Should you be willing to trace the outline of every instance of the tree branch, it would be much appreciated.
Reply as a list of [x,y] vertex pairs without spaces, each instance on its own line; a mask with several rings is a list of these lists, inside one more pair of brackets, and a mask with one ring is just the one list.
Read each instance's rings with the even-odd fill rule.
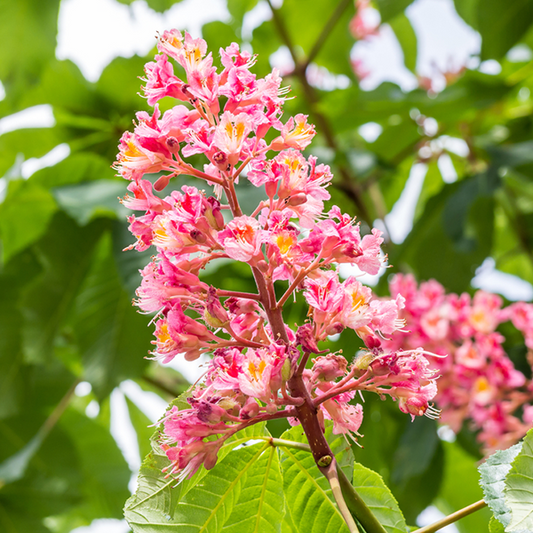
[[[295,64],[294,73],[301,82],[304,94],[319,128],[324,136],[328,146],[337,153],[341,152],[329,121],[323,113],[319,111],[317,105],[319,98],[315,90],[309,83],[307,79],[306,72],[309,61],[307,60],[302,62],[298,60],[292,41],[283,21],[278,12],[272,5],[271,0],[267,0],[272,12],[274,24],[281,38],[287,47]],[[342,180],[342,188],[346,195],[349,196],[354,203],[358,211],[360,216],[368,225],[372,226],[372,218],[363,201],[361,189],[356,182],[356,179],[351,170],[347,165],[340,163],[338,167]],[[321,43],[325,42],[325,36]],[[315,53],[318,53],[318,48]]]
[[352,2],[352,0],[341,0],[320,34],[308,55],[305,65],[305,70],[318,54],[336,24],[341,17],[344,11]]

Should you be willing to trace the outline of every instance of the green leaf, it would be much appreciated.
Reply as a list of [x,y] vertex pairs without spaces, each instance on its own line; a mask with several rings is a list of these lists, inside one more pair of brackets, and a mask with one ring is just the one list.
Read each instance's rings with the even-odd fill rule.
[[66,140],[56,128],[42,127],[44,128],[23,128],[14,130],[0,135],[0,176],[3,176],[15,163],[18,157],[23,156],[23,161],[32,158],[41,158],[62,142]]
[[43,274],[33,280],[23,298],[22,309],[25,319],[23,334],[25,356],[30,361],[44,361],[51,357],[56,337],[60,331],[89,268],[94,246],[101,235],[103,228],[101,221],[97,221],[81,229],[70,219],[61,213],[56,213],[45,235],[35,246],[40,260],[44,268]]
[[[78,458],[70,438],[60,427],[55,426],[28,463],[23,477],[3,486],[0,491],[0,530],[24,533],[33,529],[24,529],[21,525],[19,529],[13,529],[14,524],[25,524],[29,527],[32,522],[41,522],[44,517],[58,514],[69,510],[80,502],[80,486],[82,482],[78,469]],[[22,416],[0,421],[0,460],[4,461],[8,457],[15,455],[30,440],[48,416],[40,411],[43,398],[49,405],[46,394],[41,398],[31,397],[34,387],[29,388],[25,408]],[[30,379],[28,385],[34,385]]]
[[454,0],[455,9],[459,16],[469,25],[476,30],[478,26],[477,17],[477,12],[478,0]]
[[[315,533],[321,532],[328,533],[349,531],[335,503],[328,481],[317,468],[312,455],[305,451],[282,447],[281,452],[281,462],[283,470],[284,489],[293,524],[296,532]],[[350,479],[352,473],[353,455],[343,435],[332,435],[332,425],[328,424],[326,431],[326,437],[339,465]],[[283,434],[280,438],[288,440],[307,443],[305,435],[301,426],[296,426]]]
[[485,502],[489,505],[495,517],[505,526],[509,525],[511,518],[511,512],[504,498],[504,492],[506,476],[511,469],[511,464],[522,448],[522,443],[519,443],[506,450],[500,450],[489,456],[485,462],[479,466],[480,480],[480,484],[483,490]]
[[34,82],[39,79],[39,73],[49,60],[53,60],[56,44],[57,22],[59,7],[59,0],[52,0],[48,2],[42,2],[38,0],[22,0],[15,2],[8,0],[0,0],[0,11],[3,15],[0,19],[0,78],[5,85],[9,95],[10,85],[14,85],[21,78],[25,80]]
[[131,422],[136,432],[140,455],[143,458],[149,454],[152,450],[150,442],[151,437],[154,431],[150,420],[137,406],[137,405],[126,396],[126,401]]
[[121,282],[129,294],[130,298],[134,298],[136,289],[140,286],[142,280],[139,270],[143,269],[151,260],[154,251],[150,248],[142,252],[132,249],[126,249],[136,240],[128,228],[128,223],[117,220],[113,224],[112,234],[113,246],[113,254],[116,266],[117,267]]
[[489,523],[489,533],[504,533],[504,526],[493,516],[492,516]]
[[[279,533],[284,516],[285,502],[278,450],[271,445],[258,459],[252,463],[248,470],[246,478],[241,488],[241,495],[223,529],[223,533]],[[207,475],[203,482],[206,486],[210,481]]]
[[[171,8],[175,4],[181,3],[181,0],[147,0],[147,3],[150,8],[158,12],[163,12]],[[123,4],[130,5],[132,4],[134,0],[116,0]]]
[[53,194],[57,202],[62,209],[82,226],[87,224],[92,220],[99,217],[124,218],[130,213],[118,200],[118,197],[124,194],[124,183],[121,181],[99,180],[72,186],[66,186],[54,189]]
[[84,502],[78,510],[86,519],[91,520],[98,517],[106,517],[117,518],[121,517],[123,504],[129,494],[128,485],[131,473],[126,462],[108,429],[96,422],[72,409],[68,409],[63,415],[60,422],[63,429],[70,437],[78,454],[80,462],[80,471],[83,476],[82,488],[84,497]]
[[[110,168],[109,161],[99,155],[89,152],[74,153],[54,166],[45,168],[37,172],[31,177],[31,181],[48,189],[84,182],[99,180],[112,180],[115,172]],[[123,192],[119,195],[123,196]]]
[[499,177],[492,171],[451,184],[445,184],[439,193],[428,200],[424,211],[396,256],[393,249],[390,254],[390,262],[394,265],[401,265],[403,260],[412,268],[419,279],[435,278],[450,290],[456,292],[461,292],[468,289],[475,270],[491,252],[494,220],[494,200],[492,196],[499,185]]
[[[172,521],[179,520],[182,512],[186,495],[202,482],[204,487],[209,484],[208,480],[203,484],[204,479],[212,474],[224,477],[224,467],[226,458],[232,458],[229,464],[232,465],[244,459],[235,458],[232,450],[240,444],[244,444],[255,437],[266,436],[265,423],[254,425],[239,432],[230,439],[220,450],[217,464],[212,471],[208,471],[201,467],[197,473],[190,479],[185,480],[176,485],[176,480],[172,478],[166,478],[162,471],[171,464],[157,442],[157,431],[152,438],[152,451],[145,459],[141,467],[138,480],[138,488],[135,494],[126,502],[125,511],[125,516],[135,532],[141,532],[164,531],[164,529],[150,529],[152,524],[159,524],[163,519],[167,525]],[[186,398],[187,392],[170,404],[186,406],[180,398]],[[245,446],[237,451],[250,450],[251,446]],[[224,520],[229,518],[230,510]],[[245,467],[250,468],[251,464]]]
[[388,22],[399,14],[403,12],[414,0],[377,0],[377,4],[381,15],[382,22]]
[[184,532],[195,531],[212,533],[222,531],[223,526],[229,519],[236,504],[240,499],[249,472],[254,464],[270,446],[266,443],[241,448],[229,454],[223,461],[218,463],[205,477],[181,498],[170,511],[167,515],[162,515],[158,512],[154,514],[152,510],[136,508],[128,510],[127,517],[128,522],[134,533],[145,532]]
[[510,522],[506,527],[506,531],[529,531],[533,530],[533,501],[532,497],[533,491],[533,430],[529,430],[523,440],[521,449],[512,462],[510,471],[505,478],[505,503],[509,508],[511,512],[511,518]]
[[31,182],[22,181],[10,182],[8,194],[0,209],[0,228],[3,244],[3,261],[8,261],[12,256],[37,240],[46,232],[49,223],[57,207],[56,203],[50,193],[42,187]]
[[139,94],[141,83],[138,78],[143,75],[146,59],[136,56],[129,58],[117,57],[105,68],[101,76],[96,84],[96,93],[105,100],[107,106],[112,109],[113,114],[122,113],[129,117],[128,121],[131,125],[131,114],[133,110],[149,109],[145,100]]
[[403,52],[405,65],[411,72],[416,73],[417,55],[417,38],[411,23],[404,13],[400,13],[389,22],[399,42]]
[[[136,493],[127,500],[124,511],[126,520],[138,521],[140,516],[145,524],[158,521],[163,517],[173,517],[177,506],[187,493],[207,475],[208,471],[201,467],[193,477],[185,480],[177,485],[175,478],[166,478],[162,471],[170,466],[170,462],[158,444],[159,430],[152,435],[152,452],[147,455],[141,466],[138,479],[138,487]],[[238,432],[225,443],[220,450],[218,456],[219,463],[237,446],[261,436],[268,436],[264,423],[259,423]],[[180,409],[186,409],[190,406],[185,402],[191,391],[187,391],[171,402],[169,408],[176,406]],[[153,531],[149,529],[138,529],[144,527],[137,523],[135,531]]]
[[213,52],[213,57],[218,57],[220,48],[225,48],[233,42],[237,42],[240,40],[237,36],[233,28],[229,25],[220,21],[214,21],[204,24],[202,27],[202,36],[207,41],[209,49]]
[[438,493],[442,478],[444,462],[444,455],[442,445],[436,434],[436,425],[434,421],[423,417],[418,417],[413,421],[408,421],[404,432],[396,449],[393,454],[390,488],[398,501],[408,523],[413,523],[418,515],[430,504]]
[[376,517],[388,533],[404,533],[408,530],[402,513],[397,502],[380,475],[358,463],[354,463],[353,486]]
[[90,272],[77,296],[72,315],[72,326],[81,351],[85,367],[84,378],[91,382],[96,395],[102,398],[109,394],[115,385],[125,379],[139,377],[147,363],[144,357],[149,350],[152,332],[148,325],[149,320],[137,312],[132,305],[129,295],[121,283],[112,254],[110,234],[107,234],[101,242]]
[[[304,60],[313,49],[318,37],[323,31],[325,26],[337,7],[337,3],[305,2],[298,0],[285,0],[278,12],[278,16],[282,18],[289,34],[290,38],[299,60]],[[321,47],[313,62],[328,69],[332,73],[345,75],[353,77],[350,61],[350,52],[353,45],[353,38],[349,30],[349,23],[353,13],[353,8],[350,4],[349,9],[345,9],[341,16],[329,33],[327,38]],[[303,105],[300,101],[299,106]]]
[[440,442],[436,432],[436,423],[432,420],[426,418],[420,417],[409,423],[395,451],[393,463],[394,467],[391,476],[393,483],[401,486],[406,484],[410,479],[419,475],[426,471],[430,464]]
[[63,117],[66,113],[78,115],[92,115],[93,121],[99,120],[93,117],[101,115],[101,104],[95,96],[94,84],[87,81],[76,64],[69,60],[51,60],[44,68],[37,86],[25,94],[21,104],[27,107],[42,104],[48,104],[53,106],[54,116],[58,125],[65,125]]
[[533,4],[528,0],[511,0],[504,2],[497,0],[486,0],[478,3],[477,10],[478,29],[482,37],[481,59],[501,59],[508,50],[521,39],[533,22]]
[[232,18],[232,25],[236,32],[240,33],[241,28],[244,16],[247,12],[254,8],[257,4],[258,0],[228,0],[227,5],[228,10]]

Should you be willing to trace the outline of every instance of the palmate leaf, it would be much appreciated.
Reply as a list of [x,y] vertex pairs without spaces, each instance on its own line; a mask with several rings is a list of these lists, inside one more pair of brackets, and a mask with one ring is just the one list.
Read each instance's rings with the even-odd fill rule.
[[133,309],[128,292],[122,285],[113,257],[111,237],[108,233],[102,238],[89,273],[77,295],[71,319],[72,326],[79,344],[85,366],[85,379],[91,383],[96,394],[100,399],[109,394],[115,385],[125,379],[139,377],[147,364],[143,357],[150,347],[151,331],[147,326],[148,320]]
[[511,509],[511,520],[509,524],[506,528],[506,531],[529,531],[533,530],[533,430],[530,430],[524,439],[520,451],[512,463],[511,468],[505,479],[505,504]]
[[508,525],[511,519],[510,510],[504,499],[505,478],[511,468],[511,464],[520,451],[523,443],[519,443],[506,450],[502,450],[498,451],[489,457],[478,469],[480,473],[480,484],[483,490],[485,502],[489,505],[494,515],[504,526]]
[[96,221],[81,229],[69,218],[59,211],[53,218],[47,232],[35,246],[36,252],[43,267],[43,273],[32,280],[25,293],[21,307],[25,318],[23,329],[23,342],[26,359],[31,362],[41,362],[51,359],[56,336],[61,329],[89,269],[94,247],[101,235],[104,228],[102,221]]
[[408,530],[402,513],[394,497],[384,482],[380,475],[358,463],[354,464],[353,480],[352,484],[361,497],[388,533],[406,533]]
[[[140,469],[137,492],[126,502],[125,517],[135,533],[148,533],[166,531],[201,531],[204,522],[209,521],[208,528],[202,531],[220,531],[227,521],[227,531],[254,531],[255,523],[238,523],[241,512],[255,506],[254,516],[265,516],[259,523],[259,527],[267,521],[281,523],[282,515],[274,519],[270,517],[273,509],[283,509],[284,505],[281,493],[275,487],[281,487],[281,477],[277,458],[270,459],[269,479],[266,485],[258,472],[265,473],[264,469],[259,469],[258,463],[264,460],[261,456],[263,452],[268,455],[268,450],[259,453],[257,447],[242,447],[233,452],[234,448],[258,437],[268,436],[264,424],[257,424],[239,432],[220,449],[218,462],[213,470],[207,471],[203,467],[190,479],[184,481],[177,485],[175,478],[166,478],[162,470],[170,464],[156,442],[157,432],[153,438],[153,451],[145,459]],[[209,505],[211,509],[217,508],[214,515],[205,514],[205,509],[195,514],[193,505],[206,499],[205,490],[213,490],[215,494]],[[242,471],[247,474],[240,477],[234,486],[237,491],[243,490],[246,497],[241,500],[228,493],[228,484],[232,484],[232,475],[235,476]],[[263,493],[274,503],[264,504]],[[250,498],[250,493],[255,494],[254,499]],[[232,514],[235,505],[237,514]]]
[[[347,532],[348,529],[334,501],[330,486],[327,480],[316,466],[312,454],[306,451],[289,448],[281,448],[281,461],[283,472],[284,488],[294,533],[334,533]],[[342,435],[333,435],[329,424],[326,430],[326,437],[339,465],[351,476],[353,457],[350,447]],[[298,442],[308,442],[300,425],[284,433],[281,438]]]
[[270,445],[259,458],[251,464],[244,482],[241,488],[241,496],[234,508],[222,531],[226,533],[280,533],[284,512],[285,501],[278,450]]

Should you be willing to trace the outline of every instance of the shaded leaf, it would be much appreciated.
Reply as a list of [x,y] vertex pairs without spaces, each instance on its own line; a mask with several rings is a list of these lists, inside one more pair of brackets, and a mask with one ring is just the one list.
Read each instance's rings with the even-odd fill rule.
[[148,325],[149,320],[137,312],[133,306],[128,293],[122,285],[112,254],[110,234],[107,234],[100,244],[90,272],[77,296],[72,316],[72,324],[82,355],[85,367],[84,378],[91,383],[96,394],[101,398],[109,394],[115,385],[128,378],[135,378],[141,374],[146,364],[144,357],[151,346],[152,332]]
[[121,518],[123,503],[129,495],[128,484],[131,474],[129,468],[108,429],[102,426],[96,421],[85,416],[72,409],[68,409],[61,418],[61,427],[70,436],[78,455],[80,463],[80,471],[83,476],[82,488],[84,497],[83,504],[78,508],[78,512],[88,520],[100,517]]
[[57,128],[44,127],[42,128],[23,128],[10,131],[0,135],[0,176],[3,176],[15,164],[17,157],[21,157],[23,161],[32,158],[41,158],[62,142],[66,140]]
[[423,213],[406,239],[397,257],[392,249],[390,259],[391,263],[397,265],[405,261],[412,267],[419,279],[435,278],[450,290],[456,292],[467,290],[476,269],[491,252],[494,220],[494,201],[492,195],[499,184],[498,176],[487,172],[459,182],[444,185],[439,193],[428,200]]
[[407,483],[411,477],[415,477],[423,473],[428,468],[440,442],[436,432],[437,427],[435,422],[427,418],[419,417],[408,424],[403,434],[394,454],[393,465],[394,465],[391,477],[394,483],[401,486]]
[[204,24],[202,27],[202,36],[207,42],[210,50],[212,51],[215,58],[219,56],[219,52],[220,48],[225,48],[233,42],[238,42],[239,40],[232,26],[229,25],[220,21],[214,21]]
[[35,246],[40,260],[44,268],[43,274],[32,281],[23,299],[23,311],[25,318],[23,339],[26,358],[31,361],[44,361],[52,355],[52,350],[56,337],[69,313],[73,302],[88,271],[94,246],[101,235],[104,227],[100,220],[80,229],[71,219],[58,212],[54,217],[45,236]]
[[6,484],[17,481],[23,477],[25,473],[29,463],[39,448],[43,441],[45,435],[39,431],[20,451],[10,457],[0,464],[0,487],[2,487]]
[[[21,79],[25,82],[35,82],[39,77],[41,71],[48,61],[55,59],[54,53],[56,45],[57,23],[59,7],[59,0],[52,0],[48,2],[42,2],[38,0],[22,0],[15,2],[8,0],[0,0],[0,12],[2,16],[0,20],[0,77],[9,94],[11,88],[21,88]],[[12,94],[19,98],[24,94]]]
[[[297,59],[302,60],[310,53],[328,21],[335,11],[338,3],[303,2],[296,0],[285,0],[278,12],[284,23],[297,53],[301,50],[304,54]],[[353,13],[353,8],[350,4],[344,11],[330,32],[321,47],[313,62],[328,69],[332,73],[345,75],[353,77],[353,73],[350,65],[350,51],[353,45],[353,38],[349,30],[349,23]],[[298,105],[301,109],[302,102]]]
[[100,180],[73,186],[66,186],[54,189],[53,194],[59,206],[80,225],[85,225],[93,219],[98,217],[125,218],[129,212],[118,200],[118,197],[124,194],[124,185],[122,181]]
[[10,183],[8,194],[0,209],[0,229],[2,237],[3,251],[3,261],[8,261],[12,256],[37,240],[46,232],[49,223],[57,207],[56,203],[50,193],[40,186],[28,181],[18,181]]
[[434,421],[423,417],[418,417],[413,421],[406,421],[405,429],[395,451],[393,453],[393,458],[390,487],[398,502],[408,523],[414,523],[417,517],[433,500],[439,491],[443,473],[444,457],[442,445],[436,434],[436,425]]
[[477,0],[454,0],[455,9],[459,16],[469,25],[476,30],[478,25],[477,20],[477,8],[479,1]]
[[232,18],[232,24],[235,29],[240,35],[240,30],[242,25],[245,14],[252,9],[257,5],[258,0],[228,0],[227,5],[228,10]]
[[49,189],[82,182],[86,182],[96,180],[112,180],[114,172],[110,167],[108,160],[94,153],[88,152],[73,153],[67,158],[53,166],[42,169],[37,172],[31,177],[31,181]]
[[528,0],[510,0],[504,3],[498,0],[486,0],[477,4],[477,13],[478,29],[482,36],[481,59],[500,59],[526,32],[533,22],[533,4]]

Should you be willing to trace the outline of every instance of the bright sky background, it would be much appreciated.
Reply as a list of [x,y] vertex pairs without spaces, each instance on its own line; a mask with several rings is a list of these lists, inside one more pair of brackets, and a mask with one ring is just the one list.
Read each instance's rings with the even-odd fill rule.
[[[154,46],[156,34],[170,28],[186,29],[194,36],[199,36],[204,23],[215,20],[226,20],[230,17],[224,0],[184,0],[163,14],[152,11],[143,0],[136,0],[130,7],[111,0],[61,0],[57,58],[74,60],[88,80],[96,81],[107,64],[116,56],[130,57],[134,54],[144,55]],[[480,36],[455,14],[452,0],[417,0],[405,11],[416,33],[418,41],[417,69],[422,76],[435,76],[437,70],[457,69],[466,63],[470,68],[477,68],[479,61],[473,57],[480,49]],[[371,74],[361,83],[364,89],[373,89],[384,81],[393,81],[405,90],[413,89],[417,84],[415,76],[404,67],[402,53],[392,30],[386,24],[377,36],[357,43],[351,54],[370,66]],[[112,431],[132,469],[139,469],[140,459],[134,431],[129,422],[124,395],[129,397],[155,422],[164,410],[165,404],[157,395],[144,392],[132,381],[122,383],[112,394]],[[416,164],[413,168],[404,192],[387,218],[388,226],[395,229],[390,236],[394,242],[402,242],[412,227],[414,209],[427,170],[424,164]],[[504,294],[509,299],[533,299],[533,288],[529,283],[495,270],[493,260],[488,259],[481,268],[472,285]],[[50,127],[55,122],[50,106],[39,106],[29,111],[0,119],[0,134],[23,127]],[[31,160],[23,163],[23,176],[28,177],[39,168],[53,164],[69,154],[68,145],[62,145],[40,160]],[[124,521],[98,520],[89,528],[77,528],[75,533],[124,533],[129,530]],[[244,35],[250,36],[253,29],[270,16],[266,1],[260,0],[255,9],[245,17]],[[192,382],[203,372],[201,367],[178,361],[175,366]],[[439,165],[446,181],[453,181],[457,177],[450,159],[443,158]],[[380,132],[379,125],[370,124],[359,131],[369,140],[376,139]],[[439,142],[448,143],[447,148],[464,152],[464,141],[441,138]],[[420,526],[438,519],[438,511],[433,508],[420,517]],[[480,69],[488,73],[498,73],[499,64],[493,61],[481,64]],[[81,396],[88,394],[91,385],[81,384],[77,393]],[[276,63],[287,61],[287,54],[282,51],[274,57]],[[87,411],[95,416],[98,411],[98,405],[91,404]],[[448,533],[457,532],[455,525],[441,530]],[[0,199],[3,184],[0,179]],[[129,488],[134,490],[134,480]]]

